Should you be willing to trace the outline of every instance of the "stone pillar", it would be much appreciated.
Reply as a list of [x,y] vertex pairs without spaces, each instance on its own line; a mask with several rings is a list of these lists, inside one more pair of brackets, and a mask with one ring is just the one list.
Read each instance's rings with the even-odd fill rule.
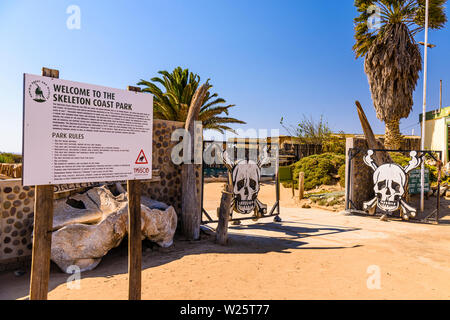
[[[373,184],[373,170],[364,163],[363,158],[367,153],[368,148],[366,140],[363,138],[346,138],[346,170],[350,164],[351,166],[351,177],[348,177],[347,170],[346,171],[345,184],[346,192],[350,187],[349,198],[353,203],[355,207],[352,209],[363,210],[363,201],[367,201],[374,197]],[[358,149],[359,151],[350,163],[348,156],[348,152],[350,148]]]

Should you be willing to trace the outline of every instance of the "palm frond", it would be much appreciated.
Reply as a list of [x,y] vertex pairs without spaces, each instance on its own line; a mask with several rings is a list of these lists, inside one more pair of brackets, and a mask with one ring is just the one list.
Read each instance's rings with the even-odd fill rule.
[[[176,67],[171,73],[164,70],[157,72],[162,77],[153,77],[150,81],[142,80],[137,84],[143,87],[142,91],[150,93],[154,95],[154,119],[161,119],[179,121],[185,122],[193,96],[200,85],[200,76],[180,67]],[[225,124],[245,124],[245,122],[228,116],[230,108],[236,105],[226,105],[226,100],[222,98],[216,93],[212,93],[209,91],[213,86],[209,83],[210,79],[207,79],[208,91],[200,108],[199,120],[202,121],[204,128],[216,130],[220,132],[229,131],[236,132]],[[223,113],[227,117],[220,117]]]

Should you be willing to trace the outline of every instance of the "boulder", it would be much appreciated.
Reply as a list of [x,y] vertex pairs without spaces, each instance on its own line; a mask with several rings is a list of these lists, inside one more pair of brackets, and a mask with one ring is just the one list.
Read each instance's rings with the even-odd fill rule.
[[[119,245],[128,232],[128,205],[126,193],[115,196],[105,187],[91,189],[85,193],[72,196],[70,201],[64,199],[55,205],[54,226],[52,237],[51,259],[66,273],[68,266],[77,265],[81,271],[93,270],[100,262],[102,257],[110,250]],[[177,216],[174,208],[142,196],[141,201],[141,216],[142,238],[147,238],[163,247],[172,245],[177,223]]]

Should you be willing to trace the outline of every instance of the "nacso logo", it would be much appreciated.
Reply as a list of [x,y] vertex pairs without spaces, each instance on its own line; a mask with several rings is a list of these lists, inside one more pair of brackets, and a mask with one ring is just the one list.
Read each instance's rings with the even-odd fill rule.
[[141,167],[137,168],[134,168],[134,173],[137,174],[148,174],[150,171],[151,170],[147,167]]

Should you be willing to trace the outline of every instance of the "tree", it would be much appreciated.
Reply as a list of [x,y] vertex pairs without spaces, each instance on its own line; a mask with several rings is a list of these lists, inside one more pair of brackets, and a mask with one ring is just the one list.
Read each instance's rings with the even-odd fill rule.
[[321,114],[319,121],[316,122],[312,117],[306,117],[306,115],[303,115],[303,120],[298,123],[297,126],[289,125],[285,125],[284,118],[281,118],[280,123],[290,136],[294,136],[300,138],[303,143],[314,144],[322,144],[324,140],[329,139],[332,133],[331,129],[329,128],[328,123]]
[[[413,105],[413,94],[419,77],[419,73],[422,69],[422,57],[417,43],[414,38],[416,34],[424,29],[425,19],[425,0],[355,0],[355,5],[360,15],[354,19],[355,25],[355,36],[356,42],[353,47],[356,57],[365,57],[365,62],[364,66],[370,87],[373,103],[378,118],[385,123],[385,147],[389,149],[399,149],[402,141],[399,127],[400,119],[408,117]],[[429,0],[429,27],[433,29],[441,29],[447,21],[444,10],[444,6],[447,0]],[[369,30],[369,25],[378,10],[380,21],[377,27]]]
[[333,133],[330,128],[327,122],[321,114],[319,121],[315,121],[311,115],[309,118],[303,115],[303,120],[295,126],[291,125],[286,125],[284,122],[284,118],[281,118],[280,123],[287,132],[290,135],[301,139],[301,143],[310,144],[317,144],[322,146],[322,151],[341,154],[345,154],[345,133],[341,131],[337,133]]
[[[192,99],[197,89],[200,85],[200,76],[180,67],[176,67],[170,74],[168,71],[161,71],[157,72],[163,77],[153,77],[150,81],[142,80],[137,84],[145,87],[143,92],[148,92],[154,95],[154,118],[159,119],[185,122]],[[201,106],[199,116],[199,121],[202,121],[203,128],[216,130],[222,133],[226,130],[236,132],[227,125],[232,123],[245,124],[245,122],[228,116],[230,108],[236,105],[226,105],[226,101],[218,96],[217,92],[212,94],[209,90],[213,87],[209,83],[209,79],[205,82],[209,87]],[[162,85],[162,89],[156,85],[158,84]],[[225,114],[225,116],[220,115]]]

